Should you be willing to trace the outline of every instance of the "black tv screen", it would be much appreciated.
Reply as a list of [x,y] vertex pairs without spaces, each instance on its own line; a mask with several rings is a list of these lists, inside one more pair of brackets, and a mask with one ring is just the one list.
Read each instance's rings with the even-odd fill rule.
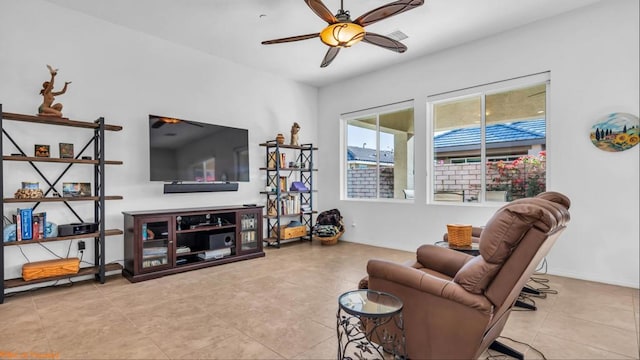
[[153,115],[149,115],[150,173],[150,181],[181,182],[249,182],[248,130],[212,124]]

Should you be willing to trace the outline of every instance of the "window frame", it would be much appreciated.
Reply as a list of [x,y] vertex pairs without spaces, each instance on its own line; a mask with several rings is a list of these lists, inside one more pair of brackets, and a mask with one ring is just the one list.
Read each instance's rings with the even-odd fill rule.
[[[426,106],[427,160],[426,168],[427,172],[426,186],[427,190],[426,200],[427,204],[466,206],[502,205],[507,202],[486,201],[485,196],[487,185],[486,177],[487,169],[487,162],[491,157],[486,156],[486,140],[485,136],[486,126],[486,97],[516,89],[538,85],[545,84],[545,145],[548,149],[549,135],[549,124],[551,115],[550,106],[550,84],[551,80],[550,71],[538,73],[484,84],[427,96]],[[436,105],[480,96],[480,140],[481,173],[486,175],[481,177],[481,186],[477,202],[456,202],[438,201],[434,199],[435,150],[434,145],[434,109]],[[549,172],[547,171],[545,176],[546,186],[549,189]],[[548,166],[548,157],[546,159]]]
[[[348,143],[348,127],[350,121],[360,119],[367,117],[376,117],[376,123],[375,129],[376,133],[376,172],[379,174],[381,169],[380,158],[381,151],[380,146],[380,116],[397,111],[411,109],[413,113],[412,124],[415,130],[415,99],[410,99],[388,104],[340,114],[341,143],[340,156],[340,172],[341,182],[340,199],[347,201],[386,202],[412,203],[415,201],[414,197],[402,198],[393,197],[389,198],[380,197],[380,186],[379,175],[376,183],[376,198],[361,198],[348,196],[348,170],[347,155],[349,146]],[[415,138],[416,134],[414,131],[413,136],[412,153],[411,157],[413,172],[411,181],[414,185],[412,190],[415,190]]]

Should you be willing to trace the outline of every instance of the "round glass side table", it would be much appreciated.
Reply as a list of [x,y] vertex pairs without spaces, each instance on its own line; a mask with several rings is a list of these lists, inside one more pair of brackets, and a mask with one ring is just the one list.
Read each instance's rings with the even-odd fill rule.
[[347,292],[339,296],[338,302],[339,306],[337,314],[338,359],[369,359],[373,357],[384,359],[384,351],[391,353],[395,358],[404,359],[406,351],[404,327],[402,315],[403,302],[397,297],[388,293],[372,290],[362,289]]
[[467,246],[457,246],[451,245],[446,241],[439,241],[434,244],[435,245],[441,247],[447,248],[465,253],[466,253],[470,255],[476,256],[480,254],[479,247],[479,243],[471,243],[471,245]]

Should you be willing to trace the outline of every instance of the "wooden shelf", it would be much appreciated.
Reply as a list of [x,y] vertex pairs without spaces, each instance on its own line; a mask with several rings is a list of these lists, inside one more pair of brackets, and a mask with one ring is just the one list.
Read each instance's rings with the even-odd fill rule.
[[232,225],[224,225],[220,226],[214,225],[209,225],[205,226],[203,225],[192,228],[181,230],[176,230],[176,234],[195,232],[199,232],[211,230],[226,229],[235,229],[236,225],[234,224],[230,224]]
[[[9,242],[5,242],[3,246],[8,246],[25,245],[39,243],[59,241],[78,239],[90,238],[99,236],[99,232],[90,233],[60,237],[55,237],[33,240],[26,240]],[[105,236],[123,235],[123,231],[119,229],[110,229],[105,231]]]
[[[280,217],[295,217],[303,215],[313,214],[317,214],[317,211],[305,211],[305,212],[286,214],[280,214]],[[279,216],[273,215],[263,215],[263,218],[266,219],[275,219]]]
[[[313,193],[317,193],[317,190],[312,190],[314,191],[280,191],[280,194],[301,194],[306,193],[304,194]],[[273,191],[270,192],[262,191],[261,190],[260,194],[266,194],[273,195],[277,195],[277,192]]]
[[[35,244],[47,247],[42,243],[78,239],[93,239],[95,247],[93,262],[95,266],[80,269],[78,273],[29,281],[21,279],[12,279],[0,281],[0,305],[4,302],[5,288],[44,283],[43,286],[49,286],[49,282],[61,279],[68,279],[80,276],[95,275],[95,279],[101,283],[105,283],[105,271],[122,270],[121,264],[105,264],[105,250],[106,236],[123,235],[124,231],[117,229],[104,229],[104,223],[106,215],[104,200],[120,200],[124,198],[120,195],[104,196],[104,174],[106,165],[123,165],[122,161],[106,160],[104,156],[104,139],[106,131],[121,131],[123,126],[105,124],[104,118],[100,117],[93,121],[84,121],[72,120],[62,117],[44,116],[3,112],[0,103],[0,127],[5,134],[4,121],[13,121],[29,123],[36,125],[50,125],[88,129],[92,130],[90,139],[82,152],[75,153],[77,157],[62,158],[27,156],[25,151],[6,133],[17,150],[14,154],[4,155],[0,158],[0,167],[7,161],[28,163],[47,183],[57,183],[74,164],[87,165],[93,165],[93,187],[101,191],[95,191],[94,197],[87,191],[88,196],[63,197],[52,187],[46,188],[45,197],[35,198],[29,198],[3,197],[14,193],[4,193],[0,189],[0,213],[4,214],[4,208],[11,204],[21,203],[34,209],[41,203],[64,203],[76,216],[79,221],[83,221],[80,217],[72,208],[72,204],[79,202],[91,202],[94,209],[94,222],[101,223],[98,228],[104,230],[91,233],[3,243],[0,247],[0,279],[4,278],[4,268],[5,246],[13,246]],[[50,182],[38,167],[41,163],[68,164],[64,166],[57,166],[60,173],[56,181]],[[88,154],[87,159],[81,157],[91,144],[94,150]],[[17,132],[22,136],[28,136],[29,132]]]
[[[90,197],[53,197],[31,198],[26,199],[18,198],[4,198],[3,201],[5,203],[15,203],[38,202],[58,202],[81,201],[97,201],[101,198],[97,196],[92,196]],[[122,200],[124,196],[115,195],[113,196],[104,196],[105,200]]]
[[262,143],[258,145],[260,146],[272,148],[273,147],[277,147],[286,149],[305,150],[318,150],[318,148],[317,147],[313,147],[310,145],[304,145],[304,144],[299,146],[282,144],[278,144],[274,143]]
[[[309,240],[312,238],[308,235],[302,235],[304,236],[287,239],[280,239],[279,244],[283,244],[291,242],[294,242],[302,240]],[[278,244],[278,239],[275,237],[268,237],[263,239],[264,242],[266,242],[271,245],[274,244]]]
[[318,171],[318,169],[298,168],[278,168],[280,169],[272,168],[262,167],[258,169],[260,170],[273,171],[281,170],[279,171]]
[[[43,116],[36,116],[21,114],[2,112],[2,119],[36,123],[53,125],[57,125],[74,127],[96,129],[100,127],[97,123],[82,121],[70,120],[66,118]],[[109,125],[105,124],[104,129],[111,131],[118,131],[122,130],[122,126],[116,125]]]
[[[64,163],[68,163],[91,164],[99,164],[99,160],[90,160],[67,158],[52,158],[38,157],[16,156],[3,156],[3,161],[13,161],[36,162],[43,162]],[[124,161],[105,160],[105,164],[110,165],[122,165]]]
[[[61,276],[51,277],[26,281],[21,278],[5,280],[4,285],[5,288],[10,288],[34,284],[58,280],[71,278],[88,275],[93,275],[99,273],[99,266],[89,267],[81,268],[78,273],[74,274],[70,274]],[[105,272],[115,271],[118,270],[122,270],[122,266],[117,263],[105,264]]]

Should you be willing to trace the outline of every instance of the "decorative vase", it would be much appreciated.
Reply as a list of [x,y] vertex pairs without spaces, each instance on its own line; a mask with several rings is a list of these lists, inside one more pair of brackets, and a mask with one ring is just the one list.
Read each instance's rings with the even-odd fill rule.
[[281,145],[284,144],[285,140],[285,138],[283,134],[279,133],[276,138],[277,143]]

